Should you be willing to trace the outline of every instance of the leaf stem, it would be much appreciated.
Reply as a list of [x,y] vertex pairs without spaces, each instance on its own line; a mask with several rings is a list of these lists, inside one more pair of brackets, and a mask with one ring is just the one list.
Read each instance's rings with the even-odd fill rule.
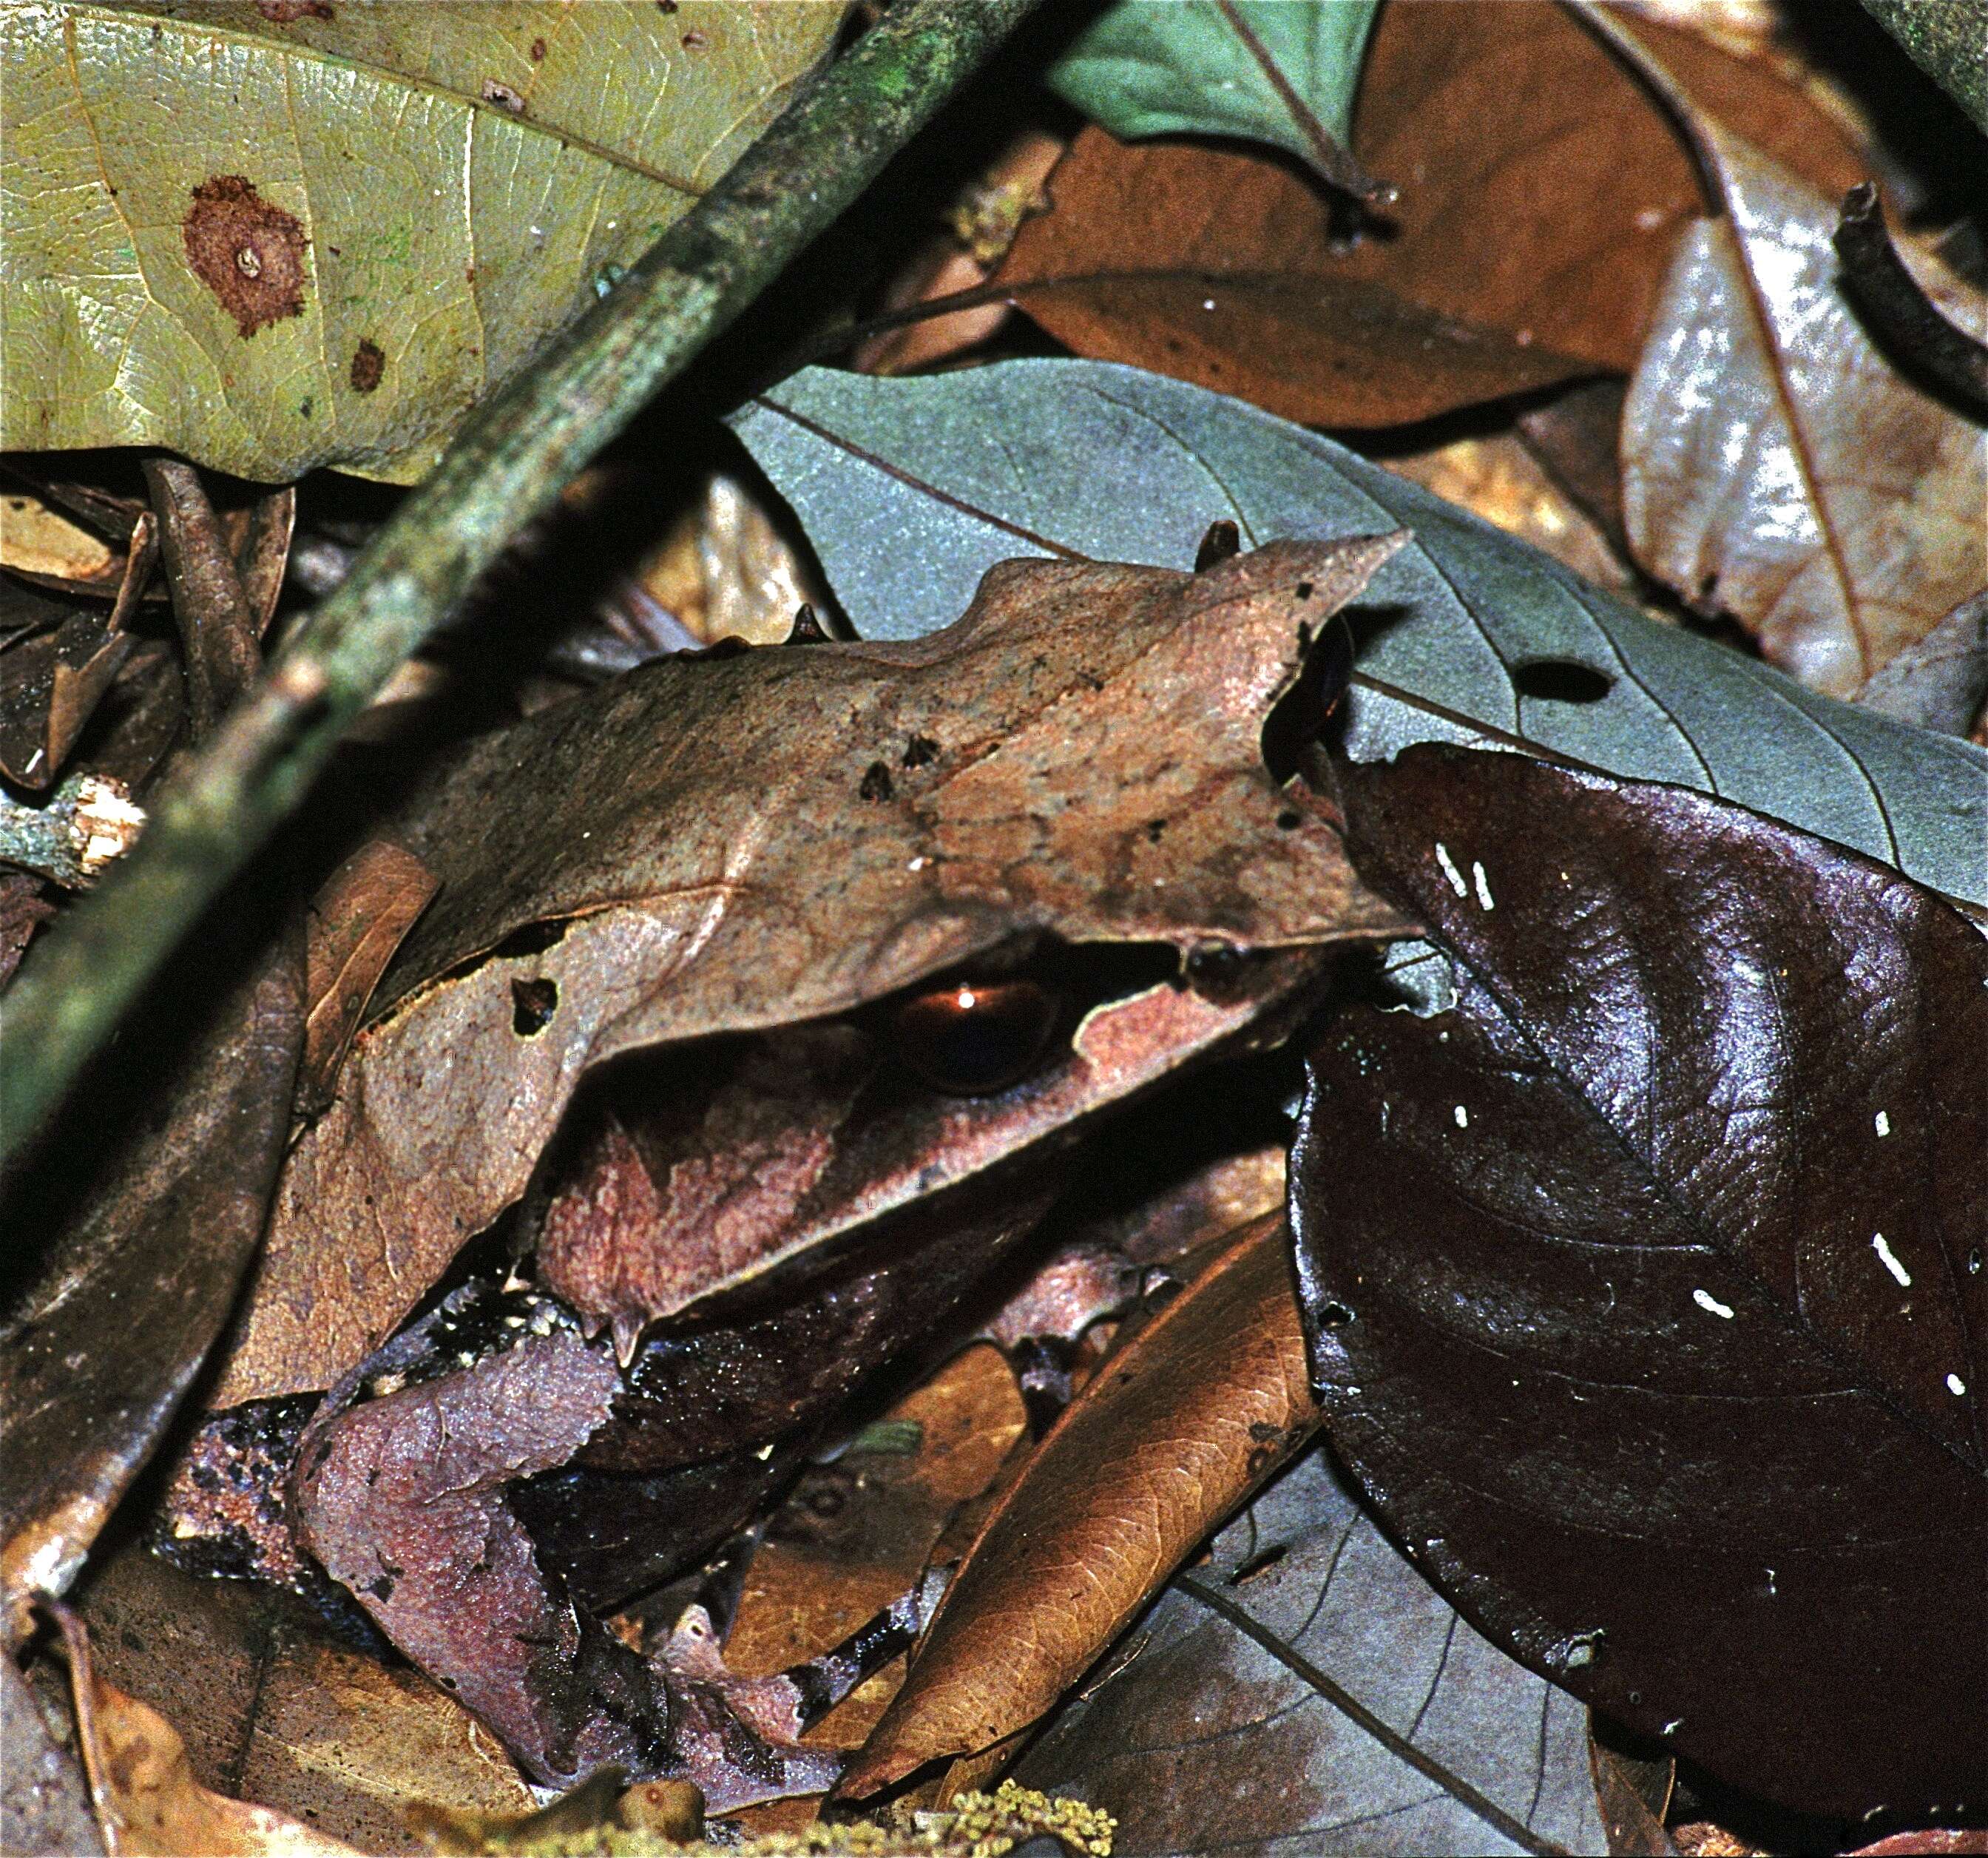
[[1866,182],[1851,189],[1843,201],[1833,242],[1852,294],[1871,320],[1881,339],[1889,342],[1907,364],[1916,367],[1977,420],[1988,414],[1988,347],[1956,326],[1941,311],[1905,263],[1894,244],[1875,187]]
[[564,485],[841,213],[1038,2],[1035,0],[901,0],[774,123],[703,199],[666,232],[612,292],[474,415],[437,469],[374,540],[343,585],[319,606],[178,782],[158,798],[150,829],[113,881],[70,913],[0,1002],[9,1061],[0,1071],[0,1158],[19,1153],[175,945],[282,820],[302,801],[344,727],[455,606],[519,526],[551,505]]

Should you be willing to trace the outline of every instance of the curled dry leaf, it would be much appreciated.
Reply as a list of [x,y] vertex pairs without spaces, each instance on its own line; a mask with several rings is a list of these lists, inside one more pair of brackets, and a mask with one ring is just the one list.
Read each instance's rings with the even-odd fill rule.
[[990,1513],[919,1645],[908,1680],[852,1764],[838,1792],[859,1798],[940,1758],[977,1753],[1006,1740],[1045,1715],[1203,1536],[1310,1433],[1315,1415],[1304,1379],[1302,1334],[1292,1294],[1283,1219],[1274,1214],[1244,1229],[1184,1290],[1109,1357]]
[[296,1091],[297,1113],[313,1115],[330,1104],[338,1070],[375,987],[399,945],[435,892],[436,880],[418,858],[390,841],[372,841],[357,851],[328,880],[312,904],[306,933],[305,1034]]
[[[486,740],[408,811],[403,839],[443,884],[384,985],[384,1011],[354,1044],[335,1103],[293,1150],[280,1186],[255,1301],[215,1403],[323,1386],[378,1343],[467,1240],[518,1198],[583,1071],[617,1054],[718,1032],[786,1027],[847,1010],[1019,937],[1271,950],[1387,932],[1398,919],[1365,904],[1325,819],[1286,806],[1262,759],[1263,719],[1306,661],[1313,632],[1398,543],[1393,537],[1263,550],[1201,576],[1073,562],[997,568],[965,618],[926,641],[769,649],[722,660],[659,663]],[[1161,988],[1094,1020],[1071,1054],[1064,1096],[1006,1115],[965,1166],[978,1167],[1141,1084],[1253,1014]],[[778,1257],[728,1256],[709,1288],[770,1268]],[[917,1169],[891,1176],[890,1194],[915,1197],[930,1186]]]
[[[1835,200],[1706,114],[1690,117],[1725,212],[1689,228],[1667,272],[1624,413],[1625,521],[1643,565],[1696,606],[1729,613],[1759,637],[1763,654],[1814,689],[1845,698],[1988,581],[1981,514],[1988,500],[1988,459],[1978,426],[1902,374],[1871,339],[1844,293],[1834,248]],[[1976,336],[1988,330],[1988,300],[1924,252],[1913,260],[1932,300]]]
[[1728,1781],[1802,1812],[1927,1811],[1988,1795],[1988,1591],[1980,1578],[1988,1528],[1983,1413],[1988,1389],[1988,941],[1942,900],[1879,864],[1704,796],[1428,744],[1341,774],[1354,853],[1375,882],[1429,922],[1457,967],[1458,1004],[1433,1016],[1354,1009],[1320,1044],[1293,1163],[1292,1210],[1314,1371],[1334,1444],[1422,1567],[1491,1637],[1641,1735],[1660,1738]]
[[108,1136],[97,1130],[87,1164],[66,1144],[46,1150],[36,1176],[10,1183],[14,1217],[50,1221],[54,1228],[36,1280],[11,1311],[0,1338],[0,1593],[11,1613],[32,1594],[66,1592],[103,1524],[154,1448],[228,1317],[258,1238],[282,1154],[303,1025],[301,950],[284,935],[188,1029],[182,1054],[150,1083],[167,1106],[156,1119],[131,1115]]
[[1109,1806],[1117,1817],[1119,1858],[1395,1853],[1599,1853],[1606,1848],[1588,1768],[1583,1712],[1567,1694],[1511,1661],[1469,1628],[1389,1542],[1320,1451],[1303,1457],[1215,1541],[1209,1562],[1180,1576],[1023,1757],[1017,1776],[1031,1786],[1076,1792]]
[[49,629],[9,640],[0,664],[0,769],[15,783],[36,792],[52,784],[77,738],[130,657],[134,641],[127,629],[157,559],[156,522],[147,512],[136,519],[127,550],[118,562],[113,604],[107,615],[46,602],[42,609]]

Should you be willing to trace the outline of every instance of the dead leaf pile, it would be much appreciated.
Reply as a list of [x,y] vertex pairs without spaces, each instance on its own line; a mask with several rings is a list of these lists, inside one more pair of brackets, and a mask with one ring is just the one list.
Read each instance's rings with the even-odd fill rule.
[[[65,1104],[0,1171],[14,1269],[0,1312],[0,1849],[123,1854],[705,1852],[955,1858],[1421,1852],[1865,1854],[1988,1851],[1988,226],[1978,93],[1856,7],[1740,0],[1129,0],[1036,12],[781,283],[718,333],[679,272],[696,357],[649,416],[543,491],[536,516],[346,732],[321,774],[295,757],[346,665],[309,615],[427,507],[405,494],[509,380],[542,377],[593,418],[560,335],[576,323],[660,354],[684,331],[620,322],[627,274],[774,119],[806,124],[823,67],[919,17],[942,64],[958,10],[737,0],[431,10],[411,0],[28,0],[0,19],[7,319],[0,485],[0,1015],[73,924],[121,923],[123,861],[151,834],[238,872]],[[200,797],[276,782],[289,811],[245,868]]]

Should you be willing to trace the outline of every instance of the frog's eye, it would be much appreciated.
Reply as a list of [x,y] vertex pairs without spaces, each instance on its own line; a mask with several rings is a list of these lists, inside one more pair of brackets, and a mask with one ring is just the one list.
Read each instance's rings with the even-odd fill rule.
[[1041,1059],[1057,1024],[1060,1003],[1052,990],[1030,979],[1013,979],[990,982],[955,981],[910,999],[898,1008],[894,1023],[896,1049],[903,1062],[929,1085],[948,1095],[977,1095],[999,1091],[1026,1077]]

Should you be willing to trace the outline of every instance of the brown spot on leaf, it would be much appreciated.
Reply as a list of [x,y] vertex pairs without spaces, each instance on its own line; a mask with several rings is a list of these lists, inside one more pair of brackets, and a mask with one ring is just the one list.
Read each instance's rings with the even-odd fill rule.
[[335,7],[327,0],[256,0],[257,11],[265,20],[278,24],[288,24],[306,17],[330,20],[335,17]]
[[702,32],[693,30],[684,33],[681,36],[681,43],[686,49],[701,49],[708,43],[708,36]]
[[533,40],[529,49],[529,58],[535,63],[543,62],[546,54],[546,42],[542,36]]
[[349,377],[351,387],[357,392],[368,394],[377,388],[383,377],[385,363],[384,352],[370,338],[362,339],[353,353]]
[[299,221],[287,212],[261,198],[252,183],[240,175],[216,175],[193,189],[193,205],[183,222],[183,236],[190,267],[215,294],[245,339],[269,323],[302,313],[306,241]]

